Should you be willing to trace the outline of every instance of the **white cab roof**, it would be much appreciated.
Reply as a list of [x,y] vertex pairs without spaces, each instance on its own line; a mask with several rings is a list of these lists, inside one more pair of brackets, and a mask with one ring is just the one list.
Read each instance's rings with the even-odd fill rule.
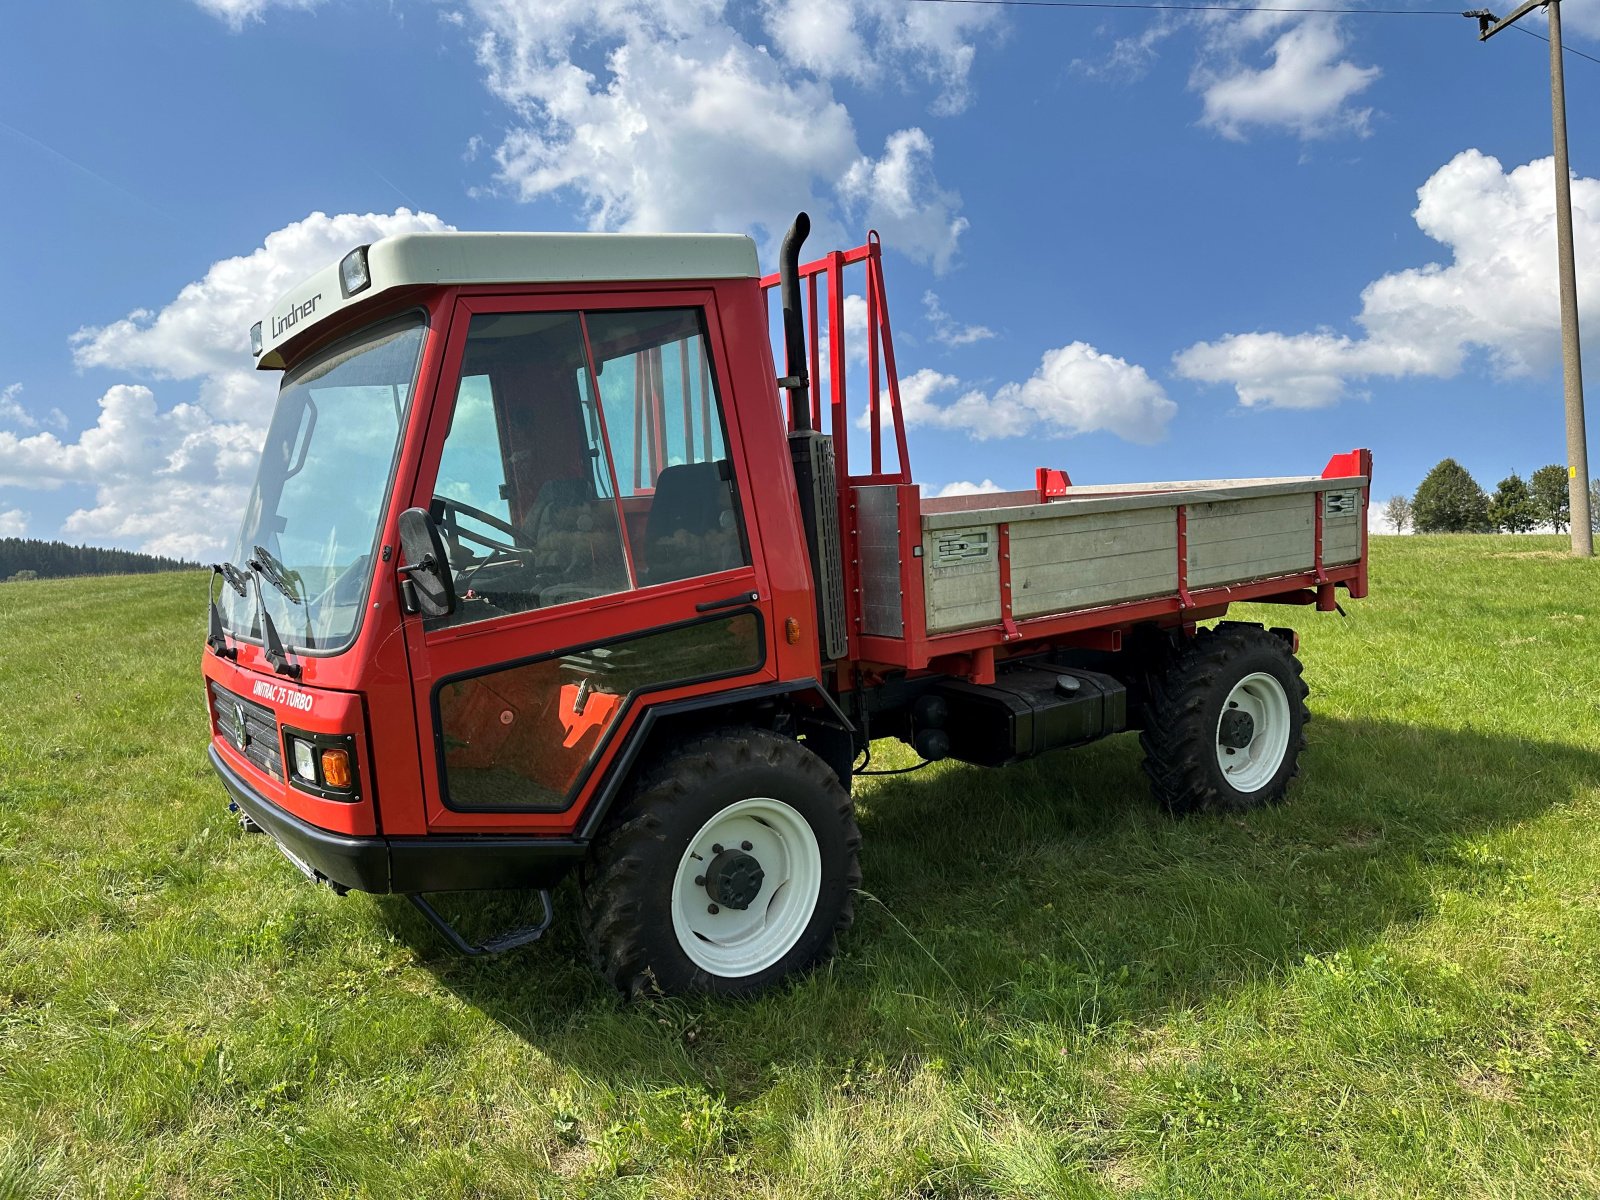
[[281,296],[261,321],[262,352],[256,364],[260,369],[280,369],[285,365],[278,347],[316,323],[395,288],[414,286],[564,282],[658,281],[757,278],[760,274],[754,241],[745,235],[562,233],[444,233],[407,233],[373,242],[367,251],[371,285],[348,299],[342,293],[337,261]]

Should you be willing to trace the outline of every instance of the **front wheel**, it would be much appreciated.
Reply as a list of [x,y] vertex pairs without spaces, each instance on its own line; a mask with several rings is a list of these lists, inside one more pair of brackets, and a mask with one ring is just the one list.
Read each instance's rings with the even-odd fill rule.
[[1308,689],[1301,678],[1301,666],[1286,640],[1255,625],[1225,624],[1200,631],[1154,686],[1141,742],[1146,754],[1144,766],[1156,798],[1175,814],[1209,810],[1246,810],[1280,802],[1298,769],[1298,755],[1305,746],[1304,727],[1310,716],[1305,704]]
[[859,836],[849,795],[822,760],[794,741],[763,730],[728,730],[695,739],[661,760],[639,780],[592,850],[580,877],[584,932],[594,963],[605,977],[628,996],[698,992],[737,994],[752,993],[825,960],[852,919],[854,892],[860,883]]

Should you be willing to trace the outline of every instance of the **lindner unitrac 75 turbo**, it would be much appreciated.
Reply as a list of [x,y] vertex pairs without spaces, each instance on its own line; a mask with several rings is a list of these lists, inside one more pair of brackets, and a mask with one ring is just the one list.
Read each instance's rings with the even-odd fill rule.
[[[307,875],[338,888],[406,894],[459,950],[488,953],[533,940],[550,922],[549,888],[576,871],[583,929],[598,969],[623,992],[751,992],[825,959],[850,921],[860,873],[850,786],[875,737],[902,738],[924,758],[995,766],[1138,729],[1154,795],[1171,810],[1246,809],[1280,800],[1296,770],[1308,716],[1293,632],[1215,620],[1237,600],[1337,608],[1337,590],[1365,596],[1370,454],[1335,454],[1321,475],[1088,487],[1041,467],[1033,490],[930,499],[912,482],[877,240],[803,264],[804,213],[784,240],[779,275],[762,278],[753,241],[741,236],[472,233],[403,234],[360,247],[284,296],[251,334],[258,365],[284,377],[232,561],[217,566],[204,671],[212,721],[211,760],[247,829],[263,829]],[[537,889],[545,921],[472,946],[428,903],[428,894],[471,889]],[[780,288],[786,372],[776,379],[767,299]],[[847,348],[846,291],[864,298],[865,328]]]

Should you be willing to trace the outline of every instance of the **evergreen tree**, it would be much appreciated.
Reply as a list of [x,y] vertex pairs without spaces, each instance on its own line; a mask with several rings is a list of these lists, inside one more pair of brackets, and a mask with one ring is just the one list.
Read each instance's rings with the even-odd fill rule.
[[1488,515],[1488,497],[1466,469],[1448,457],[1433,468],[1419,485],[1413,500],[1414,525],[1418,533],[1447,532],[1493,532]]
[[1497,530],[1508,533],[1527,533],[1540,524],[1532,495],[1526,483],[1517,473],[1513,473],[1498,483],[1497,489],[1489,504],[1489,519]]
[[198,563],[122,550],[72,545],[57,541],[6,537],[0,539],[0,581],[106,574],[128,574],[193,569]]
[[1565,532],[1570,521],[1570,499],[1567,469],[1557,464],[1551,464],[1535,470],[1530,481],[1535,513],[1540,524],[1550,525],[1557,533]]
[[1390,497],[1385,506],[1384,515],[1396,533],[1403,533],[1413,520],[1412,501],[1403,494],[1397,494]]

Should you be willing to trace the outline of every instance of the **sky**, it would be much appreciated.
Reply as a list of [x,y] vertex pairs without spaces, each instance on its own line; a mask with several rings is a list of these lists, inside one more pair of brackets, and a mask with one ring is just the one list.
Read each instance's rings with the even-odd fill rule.
[[[883,0],[19,0],[8,6],[0,59],[0,532],[212,559],[232,543],[271,408],[277,376],[252,370],[247,331],[279,293],[360,243],[411,229],[749,231],[770,268],[784,227],[804,207],[815,224],[807,255],[880,233],[915,476],[928,492],[1031,486],[1035,466],[1064,468],[1077,483],[1316,474],[1331,454],[1363,445],[1375,451],[1374,499],[1411,492],[1434,462],[1454,456],[1484,485],[1564,459],[1547,55],[1542,14],[1482,44],[1473,24],[1438,3],[1385,0],[1401,14],[1129,10]],[[1566,64],[1580,302],[1591,396],[1600,376],[1600,63],[1568,54]],[[1600,59],[1600,0],[1564,0],[1567,45]]]

